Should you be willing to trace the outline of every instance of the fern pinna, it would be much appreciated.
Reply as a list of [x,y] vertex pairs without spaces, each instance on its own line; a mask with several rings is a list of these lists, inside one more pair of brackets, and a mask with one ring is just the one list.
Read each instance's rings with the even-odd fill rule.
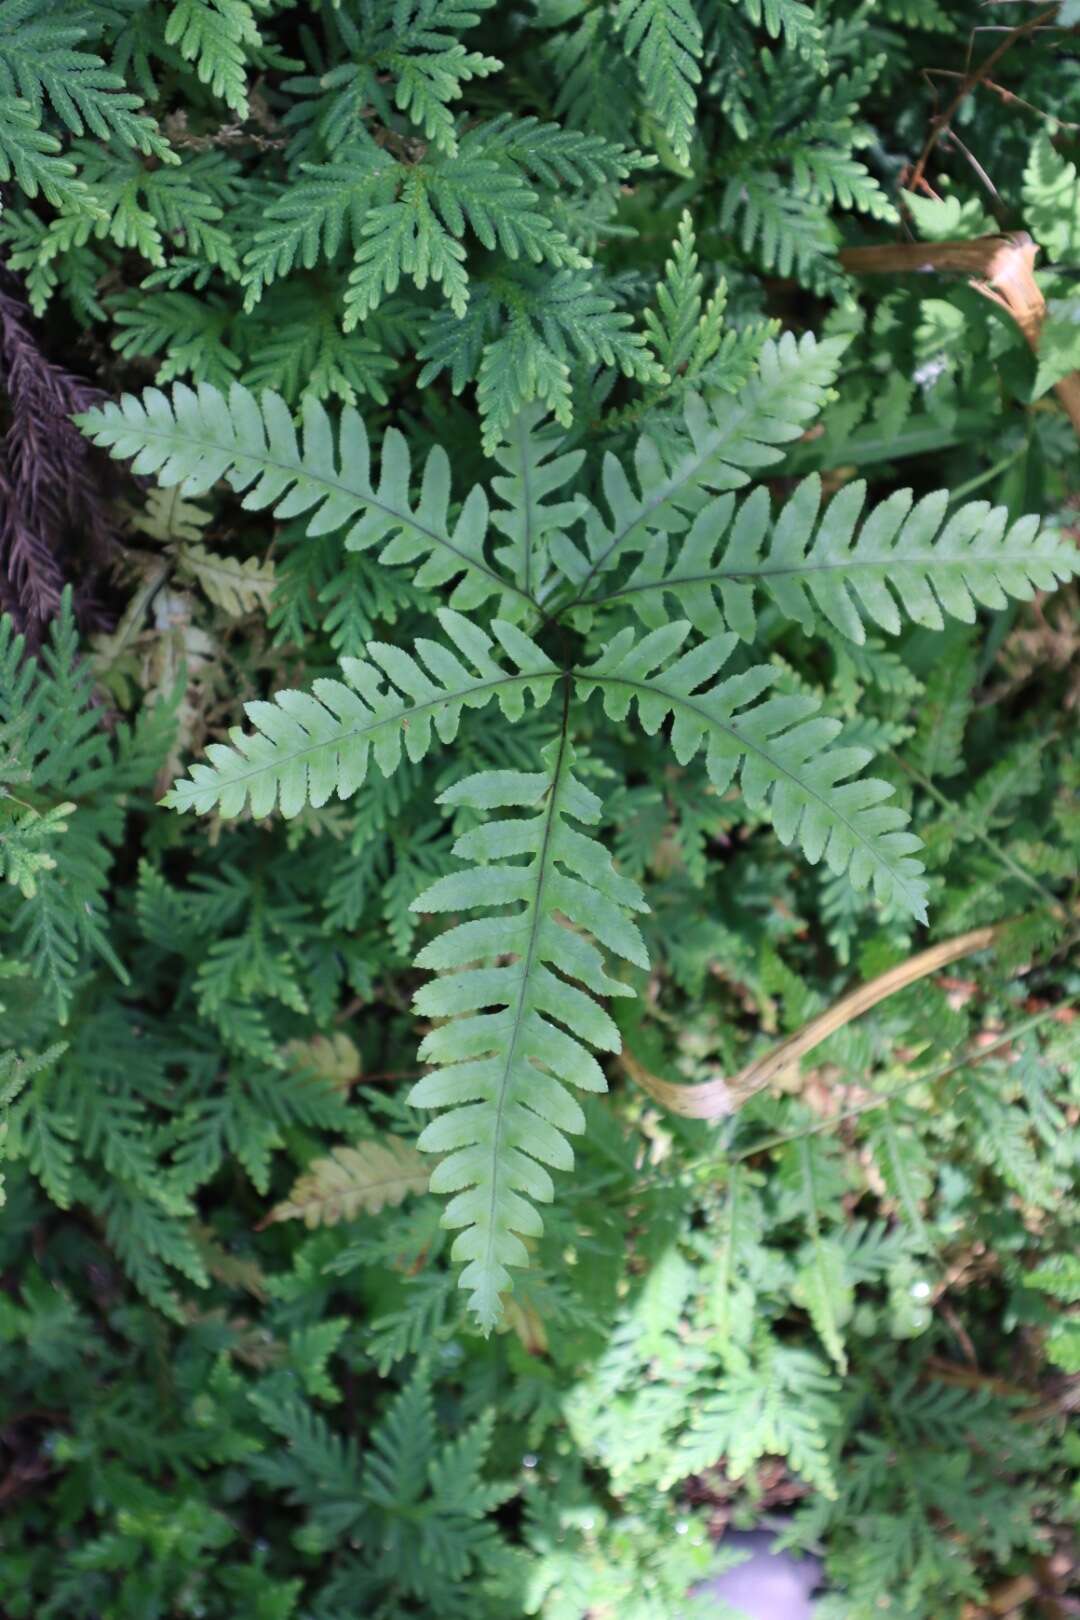
[[416,896],[415,911],[461,918],[423,947],[416,962],[439,975],[417,991],[414,1008],[429,1025],[420,1056],[434,1066],[411,1091],[412,1103],[435,1112],[418,1145],[440,1156],[430,1186],[453,1195],[445,1214],[478,1324],[490,1330],[554,1191],[549,1169],[568,1170],[583,1114],[570,1089],[603,1090],[605,1074],[595,1054],[619,1051],[619,1033],[602,1002],[633,993],[626,976],[649,964],[634,918],[646,901],[592,834],[602,806],[587,780],[602,775],[588,749],[603,715],[620,722],[632,708],[646,733],[665,732],[681,766],[704,749],[709,783],[748,818],[769,820],[779,838],[884,904],[923,920],[928,896],[914,837],[886,782],[864,774],[872,756],[775,664],[750,659],[762,599],[807,629],[864,641],[864,623],[894,631],[903,616],[929,628],[1055,584],[1076,570],[1075,551],[1053,533],[974,501],[947,512],[948,495],[894,495],[865,515],[862,487],[846,487],[823,507],[816,479],[801,484],[777,513],[763,487],[736,499],[757,473],[778,463],[826,402],[843,344],[789,336],[764,344],[757,373],[737,395],[690,393],[661,441],[642,435],[628,467],[609,453],[595,469],[529,410],[494,451],[499,473],[455,500],[448,457],[435,447],[414,482],[407,440],[393,428],[384,437],[376,477],[362,418],[347,407],[336,425],[317,401],[305,402],[301,436],[279,397],[179,385],[90,411],[78,420],[91,439],[190,497],[224,477],[245,503],[285,518],[307,513],[309,536],[341,529],[345,547],[409,569],[416,585],[449,590],[437,638],[420,638],[411,650],[374,641],[341,663],[341,676],[246,705],[251,730],[236,729],[173,787],[165,802],[178,811],[291,815],[362,790],[371,754],[384,775],[453,739],[472,711],[497,705],[507,726],[538,709],[548,722],[535,770],[486,770],[455,782],[440,798],[460,830],[453,852],[465,864]]

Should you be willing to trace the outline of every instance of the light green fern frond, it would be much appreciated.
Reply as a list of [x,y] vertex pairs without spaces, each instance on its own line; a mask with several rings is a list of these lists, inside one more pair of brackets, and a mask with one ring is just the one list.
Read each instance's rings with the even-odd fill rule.
[[726,296],[725,284],[721,282],[706,303],[703,299],[704,277],[699,267],[696,239],[690,213],[685,210],[680,219],[677,235],[656,292],[656,309],[645,310],[644,321],[652,347],[660,364],[670,376],[684,370],[698,371],[719,346],[723,335],[723,314]]
[[657,532],[678,532],[707,501],[707,492],[736,489],[748,482],[749,475],[782,459],[782,447],[797,439],[824,404],[846,343],[842,338],[816,342],[809,334],[798,342],[789,334],[764,344],[757,374],[735,397],[691,395],[685,405],[684,425],[686,449],[668,463],[648,435],[639,440],[634,459],[637,490],[619,461],[609,454],[603,465],[603,490],[611,521],[594,508],[587,514],[584,551],[569,542],[553,547],[553,557],[576,589],[571,605],[582,603],[594,594],[595,577],[617,565],[627,554],[647,550]]
[[453,610],[439,610],[440,623],[457,652],[422,637],[415,642],[418,659],[392,645],[369,641],[364,658],[343,658],[344,681],[317,679],[311,693],[278,691],[273,702],[251,701],[244,709],[255,730],[245,733],[234,727],[230,745],[212,744],[206,749],[210,764],[193,764],[189,780],[178,781],[163,802],[173,809],[239,816],[248,800],[254,817],[266,816],[278,805],[285,816],[297,815],[305,805],[321,806],[335,793],[348,798],[364,783],[371,750],[384,776],[398,768],[403,750],[414,763],[424,757],[432,743],[432,727],[443,743],[454,739],[463,707],[481,707],[497,696],[507,720],[522,715],[527,689],[538,705],[547,701],[558,670],[532,642],[508,624],[498,627],[519,668],[515,673],[493,659],[491,637]]
[[885,803],[893,789],[878,779],[856,777],[872,756],[865,748],[832,746],[842,728],[840,722],[818,715],[816,699],[788,694],[757,701],[778,678],[778,670],[761,665],[712,685],[738,643],[732,632],[696,645],[668,664],[690,633],[690,624],[680,620],[635,641],[632,629],[620,631],[599,659],[578,674],[578,685],[583,694],[598,686],[609,718],[622,720],[635,701],[643,727],[652,735],[672,715],[671,743],[677,759],[684,765],[705,745],[708,776],[719,793],[727,790],[738,772],[742,795],[750,808],[764,810],[783,843],[796,843],[811,863],[824,859],[832,872],[847,872],[856,889],[871,885],[882,903],[892,902],[922,921],[926,915],[926,885],[914,853],[921,841],[905,829],[908,818],[900,808]]
[[727,493],[699,513],[669,567],[667,540],[660,534],[625,583],[592,601],[626,600],[651,629],[666,623],[664,596],[670,595],[698,630],[708,635],[729,627],[747,641],[757,634],[756,597],[762,593],[809,632],[822,620],[859,644],[865,641],[864,619],[894,634],[901,628],[901,614],[930,629],[942,629],[945,614],[972,623],[978,605],[1000,609],[1010,597],[1026,600],[1080,571],[1080,552],[1032,516],[1008,525],[1007,509],[974,500],[948,514],[948,491],[935,492],[914,503],[911,490],[899,490],[864,517],[866,486],[861,480],[847,485],[823,508],[820,479],[804,479],[774,520],[766,487],[760,486],[738,507]]
[[495,448],[494,459],[505,472],[492,478],[492,489],[504,504],[492,510],[492,523],[506,538],[507,543],[495,551],[495,557],[528,596],[542,602],[550,587],[552,578],[548,555],[552,537],[561,535],[579,519],[586,504],[582,496],[567,496],[566,489],[585,459],[581,449],[558,454],[563,438],[561,431],[544,422],[544,409],[535,405],[521,412],[511,424],[507,435]]
[[836,1422],[835,1381],[818,1358],[805,1350],[770,1343],[761,1353],[759,1366],[742,1365],[723,1377],[693,1418],[692,1426],[674,1455],[668,1477],[672,1480],[708,1468],[724,1455],[729,1476],[739,1479],[762,1454],[785,1455],[793,1469],[827,1497],[837,1496],[835,1466],[830,1453],[831,1432]]
[[449,1021],[434,1028],[421,1045],[421,1057],[438,1064],[409,1094],[415,1107],[448,1109],[421,1134],[420,1148],[447,1155],[433,1172],[431,1190],[454,1193],[443,1223],[461,1229],[452,1254],[467,1263],[461,1277],[479,1324],[488,1331],[501,1316],[500,1296],[512,1286],[508,1267],[527,1264],[525,1238],[538,1236],[543,1226],[534,1204],[551,1200],[554,1188],[546,1166],[567,1170],[574,1160],[564,1134],[582,1131],[585,1117],[564,1082],[592,1091],[605,1090],[604,1074],[585,1043],[608,1052],[620,1048],[618,1029],[593,996],[632,993],[608,974],[598,945],[640,966],[648,966],[643,941],[627,912],[646,909],[636,884],[617,875],[603,846],[570,823],[596,824],[601,802],[572,774],[573,750],[565,734],[547,750],[544,772],[490,771],[471,776],[442,795],[442,803],[486,812],[525,809],[529,816],[486,821],[457,840],[454,853],[477,864],[439,880],[413,903],[418,912],[486,910],[487,916],[459,923],[422,950],[417,965],[446,971],[416,994],[419,1014]]
[[1025,222],[1050,261],[1076,264],[1080,252],[1080,175],[1075,164],[1069,161],[1056,150],[1047,132],[1043,129],[1033,143],[1023,178],[1023,197]]
[[184,495],[202,494],[223,476],[236,491],[247,491],[243,504],[252,509],[271,508],[280,519],[310,511],[307,533],[317,535],[348,526],[344,545],[361,552],[383,542],[378,559],[384,563],[421,563],[414,577],[419,586],[436,586],[464,573],[450,600],[454,607],[471,607],[497,591],[525,598],[522,589],[499,573],[483,557],[489,507],[483,490],[476,485],[463,504],[455,524],[450,528],[450,463],[440,446],[431,451],[424,468],[419,501],[414,507],[410,491],[411,461],[405,437],[392,428],[384,436],[378,484],[371,480],[369,438],[361,418],[351,406],[343,410],[336,435],[326,411],[311,397],[304,400],[302,445],[281,396],[266,392],[259,401],[245,388],[235,384],[226,396],[206,383],[194,391],[178,382],[169,397],[157,389],[147,389],[140,400],[128,394],[76,418],[86,434],[117,458],[133,457],[133,472],[154,475],[161,486],[181,485]]

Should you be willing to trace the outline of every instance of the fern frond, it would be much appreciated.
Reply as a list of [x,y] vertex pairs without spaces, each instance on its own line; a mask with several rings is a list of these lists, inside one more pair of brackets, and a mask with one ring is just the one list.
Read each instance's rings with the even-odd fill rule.
[[272,702],[250,702],[244,707],[255,731],[231,730],[231,746],[211,744],[207,749],[208,764],[194,763],[189,779],[178,781],[163,802],[176,810],[206,812],[215,808],[226,818],[240,814],[248,800],[254,817],[267,816],[278,803],[284,816],[297,815],[306,805],[321,806],[336,792],[343,799],[355,793],[365,780],[371,750],[384,776],[397,769],[404,750],[413,762],[423,758],[432,744],[432,727],[443,742],[453,741],[463,707],[481,707],[497,696],[505,716],[513,721],[522,715],[527,689],[538,706],[548,700],[558,670],[534,644],[510,625],[495,623],[519,670],[510,672],[491,657],[492,639],[460,614],[440,609],[439,620],[461,659],[445,645],[422,638],[415,643],[418,659],[391,645],[369,641],[364,658],[343,658],[344,681],[316,679],[311,693],[280,691]]
[[585,1117],[563,1082],[591,1091],[605,1090],[604,1074],[584,1042],[603,1050],[619,1050],[618,1029],[593,996],[630,995],[628,986],[610,977],[592,936],[610,951],[641,967],[648,964],[640,934],[626,913],[646,909],[636,884],[617,875],[603,846],[569,823],[596,824],[601,802],[572,774],[573,752],[565,734],[547,750],[544,772],[488,771],[469,777],[443,794],[440,802],[487,812],[522,808],[533,814],[485,822],[457,840],[454,853],[478,864],[439,880],[413,902],[420,913],[498,908],[498,913],[459,923],[422,950],[416,964],[446,972],[416,993],[417,1012],[448,1021],[432,1030],[421,1045],[421,1057],[440,1066],[412,1088],[413,1106],[447,1110],[420,1135],[420,1149],[447,1154],[432,1174],[431,1190],[455,1194],[444,1215],[444,1225],[461,1228],[452,1256],[467,1263],[461,1277],[479,1324],[488,1331],[500,1318],[500,1295],[511,1287],[509,1267],[527,1264],[526,1239],[543,1230],[535,1205],[554,1196],[547,1166],[569,1170],[574,1159],[564,1134],[581,1132]]
[[742,7],[753,24],[763,26],[771,38],[776,39],[783,35],[786,45],[816,65],[824,66],[825,56],[822,24],[814,15],[814,8],[800,0],[741,0]]
[[87,131],[104,141],[115,135],[125,144],[172,164],[180,161],[158,130],[155,120],[142,111],[142,98],[126,89],[124,79],[93,52],[78,48],[86,33],[85,16],[57,14],[57,8],[47,0],[3,0],[0,4],[0,103],[16,96],[23,98],[39,121],[46,101],[70,132],[78,136]]
[[399,51],[390,53],[388,61],[389,70],[397,75],[394,103],[423,129],[426,136],[435,146],[451,154],[459,150],[454,118],[449,103],[460,98],[463,85],[472,79],[486,77],[499,70],[502,65],[499,59],[469,50],[459,42],[449,43],[447,35],[440,42],[442,48],[420,52]]
[[264,0],[174,0],[165,27],[165,44],[177,46],[183,59],[193,62],[199,79],[242,118],[247,114],[246,66],[251,49],[261,47],[262,41],[255,20],[255,11],[267,9]]
[[209,599],[232,617],[257,609],[268,610],[275,584],[275,572],[272,560],[263,561],[257,558],[238,559],[213,552],[201,544],[183,546],[179,559],[181,570],[199,583]]
[[55,870],[56,861],[49,851],[49,842],[69,830],[66,819],[76,808],[75,803],[65,802],[40,812],[29,806],[7,818],[6,792],[0,791],[0,879],[16,887],[26,900],[34,898],[38,888],[38,873]]
[[1080,571],[1080,552],[1032,516],[1008,525],[1008,510],[973,500],[948,515],[948,491],[935,492],[914,503],[911,490],[899,490],[864,516],[866,485],[861,480],[848,484],[823,507],[821,482],[815,475],[802,481],[774,520],[766,487],[760,486],[737,508],[732,495],[723,495],[698,514],[672,564],[667,567],[668,545],[660,534],[622,586],[587,600],[590,605],[625,599],[651,629],[667,622],[663,599],[669,594],[700,632],[711,635],[728,626],[747,641],[757,634],[756,595],[762,594],[809,632],[823,621],[859,645],[866,641],[864,619],[893,634],[901,630],[901,612],[916,623],[938,631],[947,615],[971,624],[978,605],[1000,609],[1009,596],[1028,601],[1037,590],[1051,590]]
[[695,233],[689,211],[683,211],[671,255],[664,267],[664,276],[656,291],[656,310],[645,310],[644,321],[652,346],[662,367],[671,376],[684,370],[698,371],[719,346],[722,339],[722,322],[726,290],[722,281],[706,304],[702,298],[704,277],[700,270]]
[[1048,133],[1044,128],[1033,143],[1023,177],[1023,197],[1025,222],[1051,262],[1076,263],[1080,253],[1080,175],[1076,166],[1056,150]]
[[317,535],[347,526],[346,549],[364,551],[384,541],[378,560],[384,563],[411,563],[425,558],[414,577],[418,586],[435,586],[465,572],[450,601],[454,607],[471,607],[496,591],[524,598],[523,590],[492,567],[483,556],[489,508],[483,490],[476,486],[464,502],[454,528],[449,528],[450,463],[442,448],[432,450],[425,465],[419,502],[414,509],[410,494],[410,456],[405,438],[392,428],[384,436],[378,485],[371,480],[369,440],[361,417],[350,407],[344,408],[336,436],[323,406],[309,397],[304,400],[302,448],[286,406],[279,396],[266,392],[260,402],[245,388],[234,384],[227,396],[205,383],[195,391],[178,382],[169,397],[157,389],[147,389],[140,400],[129,394],[75,418],[84,432],[118,459],[133,457],[133,472],[153,475],[162,486],[180,485],[184,496],[203,493],[224,476],[235,491],[247,491],[243,503],[249,509],[271,508],[280,518],[311,512],[307,533]]
[[646,104],[655,115],[670,140],[676,158],[683,166],[689,162],[696,112],[696,87],[701,81],[702,31],[692,0],[620,0],[614,21],[622,32],[625,49],[635,60]]
[[346,238],[355,246],[361,240],[368,211],[387,188],[394,163],[381,148],[358,144],[331,164],[304,166],[300,176],[265,211],[265,222],[254,233],[252,246],[245,255],[242,283],[245,288],[245,311],[253,310],[268,285],[301,265],[311,270],[320,260],[332,259]]
[[584,451],[578,450],[558,454],[564,435],[545,421],[543,408],[535,405],[521,412],[494,450],[494,459],[505,473],[491,478],[492,489],[504,504],[492,510],[492,523],[506,538],[507,543],[496,550],[494,556],[520,586],[525,596],[542,602],[550,586],[549,547],[552,539],[574,524],[582,514],[585,503],[581,495],[549,500],[571,482],[584,460]]
[[351,330],[397,287],[404,272],[422,289],[431,281],[440,285],[456,317],[464,316],[470,294],[462,239],[467,226],[487,250],[499,249],[509,258],[569,267],[587,267],[588,261],[538,204],[540,200],[516,164],[499,162],[486,152],[479,131],[472,141],[463,142],[459,154],[423,165],[398,166],[399,193],[396,199],[368,209],[345,297],[345,330]]
[[562,184],[580,188],[601,186],[605,181],[624,180],[634,168],[649,166],[654,160],[597,135],[551,123],[542,123],[534,117],[518,118],[505,114],[477,126],[464,138],[463,149],[478,145],[487,155],[509,158],[542,184],[552,189]]
[[973,706],[978,669],[975,645],[969,636],[945,646],[927,677],[918,710],[918,722],[910,753],[914,764],[929,778],[956,776],[964,767],[963,739]]
[[457,317],[463,317],[469,300],[469,282],[464,266],[465,248],[447,228],[433,206],[426,175],[415,170],[406,176],[397,199],[371,208],[367,212],[346,293],[344,323],[347,332],[355,328],[388,295],[396,290],[404,272],[421,291],[431,282],[440,286]]
[[739,771],[742,795],[752,809],[764,809],[783,843],[797,843],[811,863],[824,859],[832,872],[847,872],[856,889],[871,885],[882,903],[892,902],[922,921],[926,915],[926,888],[920,863],[912,857],[921,840],[904,830],[908,818],[902,810],[884,803],[893,790],[879,779],[854,777],[872,756],[867,749],[831,746],[842,729],[840,722],[818,715],[816,699],[787,694],[755,702],[778,678],[778,670],[763,665],[711,685],[738,643],[733,632],[694,646],[669,665],[691,628],[682,620],[635,641],[632,629],[620,632],[597,661],[576,674],[580,693],[600,688],[608,717],[622,721],[634,701],[645,730],[653,735],[670,714],[673,718],[671,741],[678,762],[684,766],[705,745],[708,774],[718,793],[726,791]]
[[564,427],[572,422],[571,365],[575,358],[616,368],[641,382],[660,383],[667,375],[650,353],[644,335],[634,330],[632,317],[599,290],[589,272],[565,268],[548,277],[524,269],[489,280],[471,302],[464,321],[443,310],[433,317],[420,356],[428,361],[419,380],[422,387],[448,368],[455,394],[476,378],[485,452],[490,454],[522,408],[535,400],[542,401]]
[[31,106],[22,98],[7,96],[0,100],[0,182],[6,183],[12,179],[29,198],[35,198],[40,194],[55,207],[65,207],[82,218],[100,219],[102,212],[69,157],[61,155],[61,144],[53,134],[41,129]]
[[570,607],[588,600],[596,576],[618,564],[628,552],[647,551],[656,533],[679,532],[706,502],[707,492],[736,489],[748,482],[749,474],[783,459],[782,447],[798,438],[823,405],[846,344],[842,338],[816,342],[809,333],[798,342],[787,333],[778,341],[764,344],[757,374],[735,397],[690,395],[684,409],[685,448],[667,462],[648,435],[640,439],[634,456],[638,490],[612,454],[604,460],[603,490],[612,521],[608,524],[594,507],[586,518],[585,552],[568,542],[553,548],[553,557],[576,589]]
[[[636,101],[634,66],[614,28],[608,7],[583,8],[565,31],[556,33],[545,51],[544,73],[546,82],[556,87],[555,112],[570,126],[598,132],[611,141],[621,140],[626,132],[626,109]],[[554,17],[553,22],[561,22],[566,13]]]
[[384,305],[363,335],[342,332],[335,299],[302,278],[276,286],[259,307],[257,320],[247,330],[248,363],[239,379],[259,397],[267,389],[281,394],[291,406],[309,394],[322,402],[334,399],[352,406],[365,394],[382,406],[388,402],[387,378],[396,368],[395,354],[415,341],[412,312],[394,310],[395,323],[383,321],[392,307]]
[[695,1414],[691,1431],[680,1445],[667,1476],[671,1481],[710,1467],[723,1455],[729,1476],[740,1479],[761,1455],[772,1454],[786,1456],[792,1468],[829,1499],[838,1495],[834,1466],[829,1453],[830,1431],[836,1420],[835,1392],[838,1384],[816,1357],[805,1350],[770,1343],[758,1367],[743,1366],[724,1376]]
[[787,179],[768,169],[732,176],[725,185],[720,208],[720,228],[737,234],[743,254],[756,256],[762,267],[800,280],[817,292],[835,292],[843,286],[843,276],[831,258],[838,239],[824,204],[796,193]]
[[410,1143],[389,1135],[334,1149],[329,1157],[317,1159],[295,1184],[286,1199],[273,1207],[264,1224],[301,1218],[309,1228],[337,1225],[341,1220],[352,1220],[361,1211],[377,1215],[384,1207],[399,1205],[408,1194],[426,1191],[432,1167]]

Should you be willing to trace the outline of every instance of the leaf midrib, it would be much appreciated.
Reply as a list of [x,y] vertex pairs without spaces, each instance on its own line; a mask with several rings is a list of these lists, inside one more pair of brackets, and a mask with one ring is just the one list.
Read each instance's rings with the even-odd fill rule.
[[908,883],[866,837],[826,798],[779,761],[767,748],[749,738],[732,724],[718,719],[688,697],[656,684],[639,681],[623,676],[607,675],[586,671],[574,674],[577,681],[597,685],[621,686],[633,690],[635,695],[662,696],[672,709],[681,705],[700,717],[706,728],[722,730],[738,742],[743,754],[754,753],[768,762],[777,774],[798,785],[801,791],[816,800],[834,820],[846,827],[855,841],[889,872],[898,888],[908,898],[916,917],[922,915],[923,907],[921,901],[917,910]]
[[[251,780],[272,771],[278,771],[295,762],[327,748],[338,748],[347,740],[363,737],[379,729],[455,702],[464,702],[470,696],[483,691],[493,692],[507,685],[554,678],[552,670],[536,673],[508,674],[500,679],[477,683],[473,686],[443,693],[435,698],[404,708],[392,715],[378,717],[369,724],[338,731],[334,737],[322,739],[261,764],[250,770],[223,778],[220,766],[211,766],[215,773],[230,785]],[[240,757],[239,751],[233,743],[229,747]],[[195,791],[199,791],[199,784],[193,784]],[[297,724],[302,725],[303,721],[296,719]],[[258,734],[266,737],[265,731]]]
[[[371,492],[356,491],[341,480],[335,481],[310,470],[300,462],[282,462],[269,454],[257,453],[242,447],[229,448],[215,441],[190,434],[167,433],[149,426],[137,430],[141,441],[188,446],[215,455],[229,453],[234,467],[245,459],[256,467],[288,474],[292,483],[273,501],[273,511],[293,485],[303,480],[324,488],[330,493],[345,494],[355,498],[362,504],[425,536],[438,546],[460,558],[466,569],[482,573],[500,589],[516,594],[539,611],[539,605],[531,595],[515,582],[503,576],[485,561],[471,557],[447,538],[418,520],[407,508],[403,511],[385,505]],[[120,417],[126,429],[133,431],[124,416]],[[250,485],[251,479],[247,486],[237,487],[237,494]],[[342,528],[349,519],[344,519],[336,528]]]
[[601,596],[587,597],[575,605],[586,607],[595,607],[636,594],[720,581],[754,580],[788,576],[802,576],[839,571],[849,573],[859,569],[887,571],[897,566],[921,569],[924,573],[941,566],[968,569],[980,563],[1003,564],[1029,569],[1033,561],[1054,562],[1050,556],[1044,559],[1027,548],[1013,556],[998,554],[988,557],[926,555],[922,554],[894,556],[878,559],[853,558],[845,561],[750,569],[716,569],[700,574],[668,575],[660,579],[623,587]]

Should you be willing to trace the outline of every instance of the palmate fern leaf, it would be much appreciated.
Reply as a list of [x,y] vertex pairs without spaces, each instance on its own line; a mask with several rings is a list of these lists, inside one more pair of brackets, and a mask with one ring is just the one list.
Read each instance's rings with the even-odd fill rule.
[[420,912],[499,910],[453,927],[421,951],[417,965],[449,972],[420,989],[414,1002],[420,1015],[451,1020],[434,1028],[421,1045],[421,1057],[438,1064],[409,1094],[414,1106],[448,1110],[424,1129],[418,1146],[447,1155],[432,1173],[431,1190],[454,1193],[443,1223],[460,1229],[453,1257],[467,1262],[461,1278],[480,1326],[490,1330],[501,1314],[500,1295],[512,1285],[508,1268],[528,1263],[524,1240],[543,1230],[535,1205],[554,1196],[548,1166],[568,1170],[574,1159],[564,1135],[584,1129],[583,1111],[562,1082],[595,1092],[606,1089],[602,1070],[585,1043],[607,1051],[619,1049],[618,1029],[592,995],[630,994],[629,987],[608,975],[601,952],[588,936],[632,963],[647,967],[646,949],[628,912],[646,909],[636,884],[617,875],[604,847],[569,823],[593,824],[600,819],[601,803],[572,773],[573,751],[565,734],[548,749],[543,772],[490,771],[471,776],[444,793],[441,803],[489,812],[522,808],[533,814],[485,822],[459,839],[454,852],[477,865],[439,880],[413,903]]
[[778,670],[762,665],[711,685],[738,643],[733,632],[696,644],[670,664],[691,630],[688,621],[678,621],[635,641],[632,629],[620,632],[598,660],[576,676],[580,692],[599,687],[608,716],[621,721],[635,701],[643,727],[652,735],[672,715],[671,747],[684,765],[705,745],[708,776],[719,793],[727,790],[738,772],[743,796],[750,809],[764,809],[782,842],[797,844],[812,863],[824,858],[832,872],[847,872],[856,889],[872,884],[877,897],[924,921],[926,889],[920,864],[912,857],[921,840],[904,830],[908,817],[899,808],[885,804],[893,790],[881,780],[855,777],[872,756],[866,748],[832,747],[842,724],[818,714],[816,699],[787,694],[757,701],[778,676]]
[[440,446],[431,451],[424,468],[419,503],[414,507],[410,492],[411,461],[405,437],[392,428],[384,436],[378,485],[371,478],[369,441],[361,417],[349,406],[343,410],[336,436],[326,411],[312,397],[304,400],[302,446],[282,398],[267,391],[259,401],[238,384],[225,395],[205,383],[195,391],[178,382],[169,395],[148,388],[140,399],[127,395],[76,418],[85,433],[117,458],[133,457],[133,472],[154,475],[161,486],[179,485],[184,496],[198,495],[224,476],[250,509],[271,508],[279,518],[311,512],[307,533],[314,536],[348,526],[344,545],[362,552],[382,542],[380,563],[422,563],[413,576],[417,586],[432,587],[464,574],[450,600],[454,607],[472,607],[497,591],[529,602],[521,589],[491,566],[483,556],[489,508],[484,491],[476,485],[464,502],[455,525],[449,526],[450,463]]
[[174,809],[240,815],[249,800],[253,816],[266,816],[279,804],[283,816],[297,815],[306,805],[321,806],[335,793],[346,799],[364,783],[371,751],[385,776],[397,768],[403,752],[417,762],[432,746],[432,728],[444,743],[454,739],[463,707],[481,707],[497,696],[507,719],[520,718],[528,689],[538,705],[546,702],[559,671],[534,643],[510,625],[496,620],[497,631],[519,667],[515,673],[493,659],[491,638],[461,615],[444,608],[438,618],[455,649],[421,637],[416,643],[418,659],[391,645],[369,641],[364,658],[343,658],[344,681],[316,679],[312,692],[280,691],[272,702],[253,701],[245,706],[253,732],[231,731],[231,746],[212,744],[206,749],[209,763],[192,765],[190,779],[178,781],[163,802]]
[[723,495],[700,512],[669,566],[667,538],[658,532],[641,562],[622,584],[592,601],[626,600],[650,628],[667,623],[666,597],[672,598],[700,632],[709,635],[728,627],[748,641],[757,633],[756,597],[761,593],[809,632],[828,624],[860,645],[866,638],[864,619],[893,634],[901,630],[901,614],[929,629],[942,629],[945,615],[973,623],[977,605],[1000,609],[1009,596],[1025,600],[1080,572],[1080,553],[1050,529],[1039,530],[1038,518],[1026,517],[1009,526],[1006,509],[973,500],[947,516],[949,493],[941,490],[914,503],[911,490],[899,490],[864,517],[866,486],[861,480],[845,486],[823,509],[820,479],[813,475],[802,482],[774,520],[767,490],[761,485],[737,508],[733,496]]

